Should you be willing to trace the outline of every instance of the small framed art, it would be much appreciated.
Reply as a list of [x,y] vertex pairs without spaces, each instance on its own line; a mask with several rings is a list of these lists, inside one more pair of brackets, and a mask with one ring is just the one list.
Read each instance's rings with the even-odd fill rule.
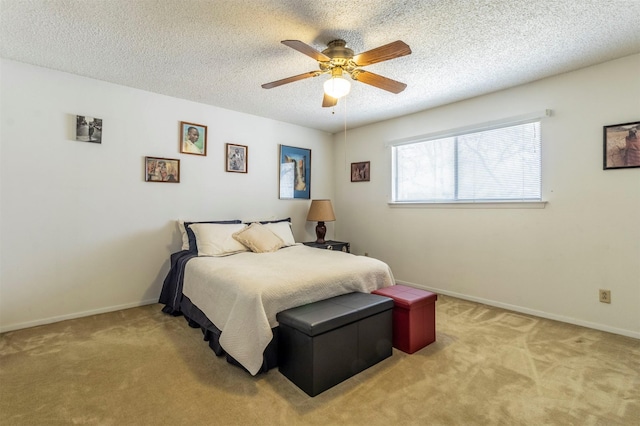
[[368,161],[363,162],[351,163],[351,182],[361,182],[370,181],[370,162]]
[[226,171],[228,172],[247,173],[248,169],[248,146],[227,143],[225,148],[226,158]]
[[159,182],[180,183],[180,160],[174,159],[155,157],[147,157],[145,159],[145,180],[148,182]]
[[204,125],[180,121],[180,151],[181,153],[206,156],[207,144],[207,126]]
[[310,199],[311,160],[311,150],[302,148],[280,145],[279,160],[279,199]]
[[605,170],[610,169],[631,168],[640,167],[640,121],[604,126],[603,129],[603,167]]
[[79,141],[89,142],[101,144],[102,140],[102,119],[92,117],[76,115],[76,140]]

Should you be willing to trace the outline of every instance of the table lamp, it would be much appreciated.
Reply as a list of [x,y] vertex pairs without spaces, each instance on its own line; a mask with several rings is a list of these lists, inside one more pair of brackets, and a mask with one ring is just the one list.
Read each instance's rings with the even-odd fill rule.
[[331,202],[329,199],[321,199],[319,200],[313,200],[310,207],[307,218],[307,221],[317,221],[318,223],[316,227],[316,234],[317,238],[316,243],[323,244],[325,243],[326,227],[324,222],[331,221],[335,221],[335,217]]

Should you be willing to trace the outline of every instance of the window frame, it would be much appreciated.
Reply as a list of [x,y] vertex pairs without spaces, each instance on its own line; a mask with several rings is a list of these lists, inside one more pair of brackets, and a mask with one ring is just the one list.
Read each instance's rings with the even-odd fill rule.
[[[385,145],[389,148],[391,165],[390,194],[388,205],[392,207],[444,208],[545,208],[547,202],[544,198],[542,169],[540,178],[541,182],[541,200],[464,200],[460,201],[450,200],[441,200],[398,201],[394,200],[397,186],[396,176],[395,151],[396,146],[425,142],[479,132],[492,130],[536,122],[540,122],[541,136],[540,146],[542,151],[542,118],[553,116],[553,112],[549,108],[545,110],[498,120],[451,129],[392,141]],[[542,163],[542,152],[540,159]]]

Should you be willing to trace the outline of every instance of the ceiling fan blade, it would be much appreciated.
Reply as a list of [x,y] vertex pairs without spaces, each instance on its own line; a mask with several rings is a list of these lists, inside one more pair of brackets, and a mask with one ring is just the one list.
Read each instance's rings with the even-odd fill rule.
[[397,94],[403,91],[407,86],[406,84],[391,79],[374,73],[363,70],[357,70],[352,73],[353,79],[376,87],[393,93]]
[[298,75],[275,81],[268,83],[262,84],[261,87],[265,89],[268,89],[280,86],[289,83],[297,81],[308,78],[315,77],[322,73],[318,71],[311,71],[306,73]]
[[353,57],[353,61],[359,66],[364,66],[392,59],[411,54],[412,53],[410,47],[405,43],[399,40],[383,46],[358,54]]
[[314,48],[298,40],[285,40],[280,42],[318,61],[329,61],[332,59],[327,56]]
[[330,96],[325,93],[323,98],[322,107],[331,107],[336,105],[338,101],[339,100]]

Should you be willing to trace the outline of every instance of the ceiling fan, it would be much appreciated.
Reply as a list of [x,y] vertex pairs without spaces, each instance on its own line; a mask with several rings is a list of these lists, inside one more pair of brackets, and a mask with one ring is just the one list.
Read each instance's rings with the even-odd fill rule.
[[350,83],[342,77],[346,72],[354,81],[359,81],[396,94],[401,92],[406,88],[406,84],[391,79],[365,70],[361,67],[411,54],[411,49],[407,44],[399,40],[356,55],[350,48],[346,47],[346,42],[340,38],[328,43],[327,48],[321,52],[301,41],[295,40],[283,40],[282,43],[318,61],[319,70],[313,71],[264,84],[260,87],[267,89],[273,88],[292,82],[325,74],[331,74],[331,78],[324,83],[325,91],[322,106],[327,107],[335,106],[339,98],[347,94],[350,88]]

